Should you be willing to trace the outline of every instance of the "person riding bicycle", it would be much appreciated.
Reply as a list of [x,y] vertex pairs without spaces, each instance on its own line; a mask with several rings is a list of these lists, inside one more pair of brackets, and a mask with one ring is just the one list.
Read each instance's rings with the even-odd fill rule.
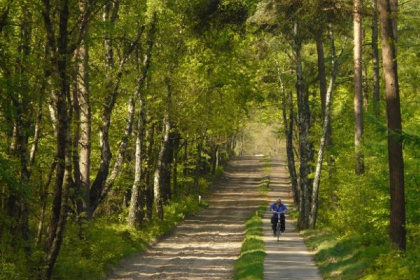
[[271,218],[271,222],[274,236],[276,235],[276,229],[278,221],[278,212],[281,212],[280,217],[280,231],[283,232],[285,231],[285,214],[283,214],[287,211],[287,207],[283,204],[281,199],[276,200],[278,201],[273,202],[270,206],[269,211],[273,214]]

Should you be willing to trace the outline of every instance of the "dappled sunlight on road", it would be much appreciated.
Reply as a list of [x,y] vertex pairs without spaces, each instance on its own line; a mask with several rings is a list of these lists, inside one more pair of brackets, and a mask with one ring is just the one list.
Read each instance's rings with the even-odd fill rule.
[[207,208],[186,217],[185,221],[180,225],[168,236],[150,248],[147,252],[122,262],[119,268],[106,279],[110,280],[135,279],[224,279],[233,279],[233,264],[239,255],[245,228],[245,221],[263,202],[259,197],[257,188],[261,178],[261,159],[250,157],[244,157],[233,160],[220,182],[212,188],[213,194],[209,196]]

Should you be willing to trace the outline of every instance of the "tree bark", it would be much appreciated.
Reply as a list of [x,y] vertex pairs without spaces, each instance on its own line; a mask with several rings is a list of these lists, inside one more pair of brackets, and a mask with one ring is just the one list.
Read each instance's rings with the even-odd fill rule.
[[172,106],[172,92],[170,79],[168,77],[164,80],[167,86],[168,95],[167,100],[167,107],[163,121],[163,137],[159,154],[155,173],[154,184],[154,196],[156,209],[157,213],[157,217],[161,220],[163,220],[163,205],[171,199],[171,189],[170,185],[171,181],[170,179],[171,173],[171,164],[173,153],[173,151],[171,147],[170,138],[172,126],[170,114]]
[[[109,131],[111,123],[111,116],[119,93],[119,89],[124,71],[124,67],[130,55],[135,49],[144,30],[144,26],[140,27],[136,38],[124,53],[119,63],[116,75],[112,75],[112,69],[115,69],[114,62],[112,40],[112,35],[107,35],[105,41],[105,46],[107,50],[106,56],[106,66],[107,70],[106,85],[106,96],[102,114],[102,121],[100,131],[100,143],[101,159],[98,172],[90,189],[90,196],[88,218],[91,219],[95,211],[99,205],[107,195],[113,184],[116,178],[120,173],[126,149],[126,145],[128,140],[128,135],[124,134],[123,139],[120,145],[119,153],[110,177],[108,177],[112,155],[109,143]],[[110,18],[110,23],[114,25],[117,18],[119,7],[119,1],[114,1],[107,4],[104,17],[106,19]]]
[[133,228],[137,227],[141,222],[141,207],[143,206],[140,201],[142,193],[144,193],[144,190],[142,190],[142,184],[145,184],[144,180],[142,180],[142,176],[144,178],[142,167],[144,151],[144,132],[145,128],[144,107],[144,102],[142,97],[140,97],[140,103],[139,116],[137,128],[137,133],[135,149],[135,168],[134,183],[132,187],[130,203],[128,219],[128,225]]
[[332,66],[331,77],[329,83],[328,89],[326,93],[325,115],[324,116],[323,133],[320,142],[320,147],[319,149],[317,162],[313,184],[312,204],[311,211],[310,227],[314,228],[316,227],[317,216],[318,212],[318,198],[320,182],[322,164],[323,162],[324,152],[327,142],[328,129],[330,124],[330,111],[332,100],[332,94],[337,74],[338,68],[338,64],[336,59],[335,50],[334,38],[331,30],[330,29],[331,47],[331,52]]
[[163,201],[161,185],[160,186],[161,180],[161,174],[162,164],[164,149],[164,145],[162,142],[157,162],[156,167],[154,174],[154,181],[153,185],[154,195],[154,200],[156,211],[156,215],[159,220],[162,221],[164,216],[163,207]]
[[[79,185],[77,190],[81,197],[82,203],[80,211],[87,211],[89,208],[89,199],[91,159],[91,113],[89,75],[88,71],[89,59],[89,47],[87,41],[84,39],[76,51],[76,70],[77,76],[75,80],[76,84],[76,90],[74,98],[77,102],[76,110],[78,119],[79,135],[75,137],[77,141],[78,157],[78,162],[75,162],[75,168],[77,167],[79,174]],[[88,10],[85,3],[80,3],[79,7],[81,14],[86,14]],[[88,28],[86,27],[81,37],[85,38],[88,36]]]
[[372,47],[373,79],[373,109],[375,116],[379,116],[380,110],[379,112],[380,104],[380,76],[379,57],[378,38],[379,34],[378,33],[378,6],[377,4],[378,0],[372,0],[372,8],[373,12],[372,19]]
[[354,107],[355,129],[355,173],[359,175],[364,173],[364,155],[362,149],[363,127],[363,103],[362,80],[362,7],[362,0],[354,0],[353,4],[353,24],[354,46],[353,50],[354,64]]
[[40,187],[41,185],[40,194],[40,200],[42,204],[41,209],[40,217],[38,226],[37,235],[35,241],[35,243],[37,247],[41,244],[42,238],[42,236],[44,232],[44,226],[46,213],[47,203],[48,192],[46,191],[48,190],[51,183],[54,172],[56,169],[57,164],[57,160],[55,159],[53,163],[51,165],[50,170],[48,174],[47,181],[45,185],[41,182]]
[[315,35],[316,46],[317,52],[318,77],[321,103],[322,113],[322,119],[325,119],[326,103],[327,85],[325,67],[324,49],[322,37],[322,32],[318,30]]
[[129,212],[128,221],[129,226],[134,227],[140,226],[143,220],[144,216],[142,209],[145,204],[146,191],[145,188],[146,182],[145,180],[146,178],[144,165],[145,161],[145,146],[144,142],[146,126],[146,121],[145,102],[143,94],[141,94],[141,90],[140,88],[138,93],[139,97],[139,114],[137,127],[137,131],[135,155],[135,170],[134,183],[132,189],[131,195]]
[[172,172],[172,177],[173,193],[173,197],[176,197],[175,198],[179,196],[181,192],[180,192],[178,184],[178,166],[179,158],[178,156],[183,144],[181,146],[181,136],[179,132],[174,130],[172,139],[173,147],[173,151]]
[[[72,105],[67,103],[70,101],[69,62],[73,53],[83,39],[85,32],[86,24],[89,17],[89,11],[82,15],[81,20],[81,24],[73,44],[70,42],[68,26],[71,14],[69,5],[74,3],[67,0],[63,0],[55,6],[52,6],[49,0],[42,0],[42,14],[46,31],[47,41],[47,48],[49,52],[52,84],[52,95],[50,109],[55,126],[54,129],[57,140],[56,148],[57,152],[56,157],[57,162],[51,214],[44,245],[44,251],[42,273],[39,277],[47,280],[51,278],[53,269],[60,250],[64,234],[68,208],[68,202],[69,188],[74,185],[72,176],[73,162],[71,127],[71,115]],[[56,36],[54,21],[53,16],[56,16],[58,21],[58,31]]]
[[[296,170],[294,153],[293,148],[293,131],[294,121],[293,96],[292,91],[288,95],[288,102],[286,102],[286,94],[284,85],[281,76],[280,71],[278,71],[282,100],[282,111],[284,127],[285,134],[286,140],[286,150],[288,169],[292,187],[294,204],[297,206],[299,205],[299,191],[298,180]],[[289,107],[289,117],[287,117],[287,107]]]
[[145,215],[143,208],[146,204],[147,197],[146,184],[147,186],[146,177],[146,169],[143,165],[146,163],[145,138],[145,134],[147,122],[146,117],[146,112],[144,91],[148,73],[151,63],[152,52],[154,44],[154,38],[156,30],[156,16],[154,16],[149,29],[147,41],[147,49],[144,58],[144,63],[143,68],[137,82],[136,91],[139,101],[139,113],[137,129],[135,160],[135,174],[134,183],[132,189],[131,199],[129,211],[128,224],[132,227],[137,227],[143,222]]
[[199,193],[199,183],[200,173],[202,162],[202,158],[201,154],[202,152],[203,140],[204,136],[201,136],[199,139],[199,143],[197,143],[197,151],[196,164],[194,172],[193,192],[196,195],[200,194]]
[[29,95],[30,91],[28,75],[26,71],[26,67],[30,53],[31,28],[32,14],[27,10],[24,4],[21,8],[22,15],[20,23],[20,38],[17,52],[19,54],[14,64],[16,78],[18,86],[15,91],[10,97],[14,108],[14,120],[13,147],[11,150],[13,156],[20,161],[19,184],[21,187],[12,192],[9,197],[9,214],[13,222],[10,234],[20,238],[13,239],[14,242],[24,241],[26,243],[25,248],[26,253],[30,254],[30,248],[27,242],[29,239],[29,205],[23,190],[28,188],[29,180],[31,175],[28,149],[29,135],[29,130],[32,125],[32,111],[30,106],[32,101]]
[[218,165],[219,146],[219,144],[213,144],[211,150],[211,174],[214,175],[215,175]]
[[302,43],[298,33],[298,26],[296,23],[294,29],[294,45],[293,45],[296,64],[296,72],[297,78],[296,87],[298,99],[298,117],[299,139],[299,161],[300,165],[299,170],[299,192],[300,196],[299,201],[300,202],[299,209],[300,214],[299,216],[298,227],[301,229],[307,229],[309,226],[309,222],[311,206],[312,180],[309,176],[312,170],[310,163],[313,161],[313,145],[309,139],[310,125],[310,119],[309,96],[308,90],[305,84],[302,66],[301,51]]
[[57,114],[57,156],[56,179],[53,197],[51,217],[46,236],[43,261],[45,272],[41,278],[50,279],[52,275],[53,268],[61,247],[67,217],[68,195],[69,188],[72,183],[72,147],[70,127],[69,108],[67,102],[69,95],[69,84],[67,72],[68,66],[68,62],[72,50],[69,49],[68,40],[69,0],[63,0],[60,4],[59,15],[59,26],[58,37],[56,40],[51,17],[51,6],[49,0],[43,0],[43,9],[44,24],[47,31],[47,35],[50,52],[52,69],[52,75],[54,87],[53,94],[54,107]]
[[[41,133],[42,112],[42,108],[43,108],[42,104],[43,98],[41,97],[38,103],[37,112],[37,116],[36,118],[34,131],[33,142],[30,152],[28,165],[32,167],[35,162],[36,154]],[[45,81],[40,91],[41,92],[41,96],[45,94]],[[44,78],[47,79],[47,77]]]
[[150,129],[146,131],[146,137],[149,144],[147,148],[147,156],[145,160],[146,164],[144,168],[144,173],[146,176],[145,181],[146,179],[146,219],[151,222],[152,219],[153,208],[154,196],[154,183],[152,179],[154,175],[153,170],[154,163],[154,159],[153,152],[155,148],[155,144],[154,140],[155,136],[155,123],[152,123]]
[[391,205],[390,210],[390,246],[391,250],[406,250],[406,220],[404,178],[404,168],[402,144],[399,138],[402,132],[399,85],[398,78],[397,55],[396,43],[397,37],[397,24],[395,18],[397,14],[397,0],[379,0],[379,15],[381,26],[381,39],[383,66],[383,71],[385,86],[385,91],[387,110],[388,140],[389,173]]
[[[118,95],[119,84],[122,74],[119,70],[115,78],[112,74],[112,72],[115,67],[114,63],[113,42],[113,35],[106,33],[104,43],[106,52],[105,56],[106,78],[106,84],[105,103],[103,109],[101,120],[101,125],[99,134],[101,158],[98,171],[90,189],[89,200],[88,218],[91,219],[93,214],[100,202],[100,199],[104,185],[108,176],[110,163],[112,156],[108,137],[112,111]],[[119,8],[119,0],[116,1],[108,2],[105,6],[103,17],[105,22],[114,26],[117,19]]]

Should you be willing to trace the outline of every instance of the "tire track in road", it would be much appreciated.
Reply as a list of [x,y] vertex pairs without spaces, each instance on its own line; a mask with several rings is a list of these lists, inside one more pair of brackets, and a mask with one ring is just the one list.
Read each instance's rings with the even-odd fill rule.
[[233,279],[233,264],[239,256],[245,229],[245,221],[263,202],[259,195],[257,190],[261,177],[261,158],[255,157],[238,157],[231,160],[222,179],[214,186],[214,190],[208,201],[209,206],[195,214],[191,215],[168,236],[150,248],[146,252],[122,261],[118,268],[110,274],[107,280],[167,279]]

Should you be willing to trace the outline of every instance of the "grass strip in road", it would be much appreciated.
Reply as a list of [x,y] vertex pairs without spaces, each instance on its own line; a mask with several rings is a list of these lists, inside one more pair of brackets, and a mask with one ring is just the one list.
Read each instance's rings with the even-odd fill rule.
[[264,213],[266,206],[262,205],[252,216],[247,219],[246,224],[245,235],[241,250],[240,256],[237,260],[234,267],[234,279],[249,280],[262,280],[264,272],[265,246],[262,238],[263,234],[263,227],[262,214]]

